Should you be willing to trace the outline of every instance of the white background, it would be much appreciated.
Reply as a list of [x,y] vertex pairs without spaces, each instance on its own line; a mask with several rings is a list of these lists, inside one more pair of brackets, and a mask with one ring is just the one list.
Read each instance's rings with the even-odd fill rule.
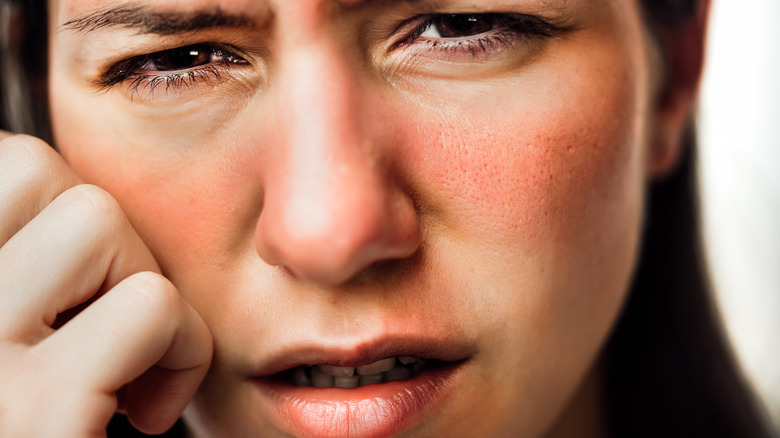
[[710,264],[723,314],[733,342],[751,381],[761,394],[776,425],[780,428],[780,0],[713,0],[708,59],[700,105],[701,173],[705,236]]

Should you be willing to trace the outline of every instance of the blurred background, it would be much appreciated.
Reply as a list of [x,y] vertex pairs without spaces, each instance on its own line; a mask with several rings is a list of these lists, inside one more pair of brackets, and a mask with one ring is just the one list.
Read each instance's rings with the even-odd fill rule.
[[700,173],[707,254],[720,305],[731,339],[751,382],[761,395],[776,426],[780,429],[780,24],[780,0],[713,0],[708,58],[700,105]]

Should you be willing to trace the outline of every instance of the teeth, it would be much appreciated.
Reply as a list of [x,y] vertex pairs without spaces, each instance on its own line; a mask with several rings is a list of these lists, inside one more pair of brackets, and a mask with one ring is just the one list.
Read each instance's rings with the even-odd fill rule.
[[383,381],[383,374],[372,374],[370,375],[363,375],[359,376],[359,382],[360,386],[382,383]]
[[427,365],[426,361],[418,361],[412,365],[411,370],[413,376],[417,376],[418,375],[425,369]]
[[298,386],[310,386],[311,382],[304,368],[302,367],[298,367],[293,370],[292,379],[294,384]]
[[311,375],[312,385],[315,387],[330,387],[334,386],[334,376],[323,372],[317,367],[311,367]]
[[384,381],[386,382],[402,380],[406,380],[412,377],[412,371],[405,367],[401,366],[396,366],[384,374]]
[[340,388],[354,388],[358,386],[359,382],[359,378],[356,374],[352,376],[344,376],[334,377],[334,386]]
[[355,371],[355,367],[339,367],[331,365],[318,365],[317,367],[323,372],[331,375],[337,377],[349,377],[353,375]]
[[356,367],[356,370],[359,375],[366,375],[383,373],[389,371],[395,366],[396,358],[391,358],[380,360],[371,364]]
[[416,376],[429,367],[431,361],[407,356],[408,357],[390,358],[381,360],[367,365],[356,367],[339,367],[325,364],[310,366],[301,366],[294,369],[291,374],[291,382],[297,386],[352,388],[368,385],[403,380],[407,380]]

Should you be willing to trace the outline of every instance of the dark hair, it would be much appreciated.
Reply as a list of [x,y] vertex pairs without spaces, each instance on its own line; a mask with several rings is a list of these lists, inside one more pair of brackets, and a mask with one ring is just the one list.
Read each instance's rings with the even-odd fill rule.
[[[648,188],[646,223],[640,260],[631,291],[604,351],[605,413],[610,437],[771,437],[762,409],[745,381],[726,340],[718,313],[713,304],[701,250],[695,178],[695,130],[690,129],[685,139],[686,147],[680,166],[674,174]],[[47,10],[43,0],[0,0],[0,128],[30,133],[49,140],[46,100]],[[656,31],[681,25],[690,20],[697,9],[698,0],[641,0],[649,27]],[[113,431],[122,437],[124,428],[115,423]]]
[[49,128],[47,82],[48,28],[48,19],[47,2],[40,0],[0,0],[0,129],[34,135],[50,142]]
[[694,135],[692,128],[686,138],[687,148],[679,170],[666,181],[654,184],[649,190],[643,247],[630,294],[604,353],[605,413],[612,437],[772,437],[763,408],[757,401],[745,380],[729,346],[712,299],[708,278],[702,260],[696,188]]
[[[692,123],[684,138],[684,151],[678,170],[664,180],[655,183],[648,189],[646,221],[640,258],[630,294],[604,352],[605,409],[611,437],[772,437],[765,414],[745,380],[729,345],[714,302],[702,251],[695,165],[696,147],[695,130]],[[642,0],[647,16],[655,30],[678,26],[692,20],[700,0]]]

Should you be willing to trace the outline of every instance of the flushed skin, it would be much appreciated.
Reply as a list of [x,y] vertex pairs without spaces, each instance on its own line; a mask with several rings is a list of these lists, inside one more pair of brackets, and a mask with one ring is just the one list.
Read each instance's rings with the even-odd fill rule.
[[[403,426],[410,436],[542,436],[576,409],[578,388],[585,384],[588,403],[599,397],[588,383],[597,378],[596,359],[628,288],[641,235],[643,192],[647,180],[663,169],[655,133],[675,131],[686,116],[661,114],[655,104],[662,87],[658,53],[644,26],[637,1],[526,1],[446,2],[432,12],[512,12],[541,16],[563,29],[556,36],[530,38],[476,57],[455,51],[425,51],[413,45],[395,47],[387,36],[399,21],[427,11],[408,5],[345,4],[324,0],[272,2],[240,1],[219,5],[228,13],[249,15],[254,26],[189,35],[147,36],[116,28],[78,33],[61,25],[95,10],[96,1],[52,0],[50,74],[51,106],[56,146],[79,177],[108,191],[118,202],[168,278],[206,322],[214,338],[215,354],[210,372],[184,417],[197,436],[273,436],[297,432],[278,420],[269,400],[258,392],[252,380],[292,346],[345,352],[377,349],[385,338],[427,338],[466,356],[455,390],[420,421]],[[243,48],[247,61],[213,82],[201,82],[186,89],[131,90],[122,84],[100,91],[94,80],[99,72],[124,57],[213,40]],[[151,0],[142,4],[162,10],[213,9],[217,2]]]

